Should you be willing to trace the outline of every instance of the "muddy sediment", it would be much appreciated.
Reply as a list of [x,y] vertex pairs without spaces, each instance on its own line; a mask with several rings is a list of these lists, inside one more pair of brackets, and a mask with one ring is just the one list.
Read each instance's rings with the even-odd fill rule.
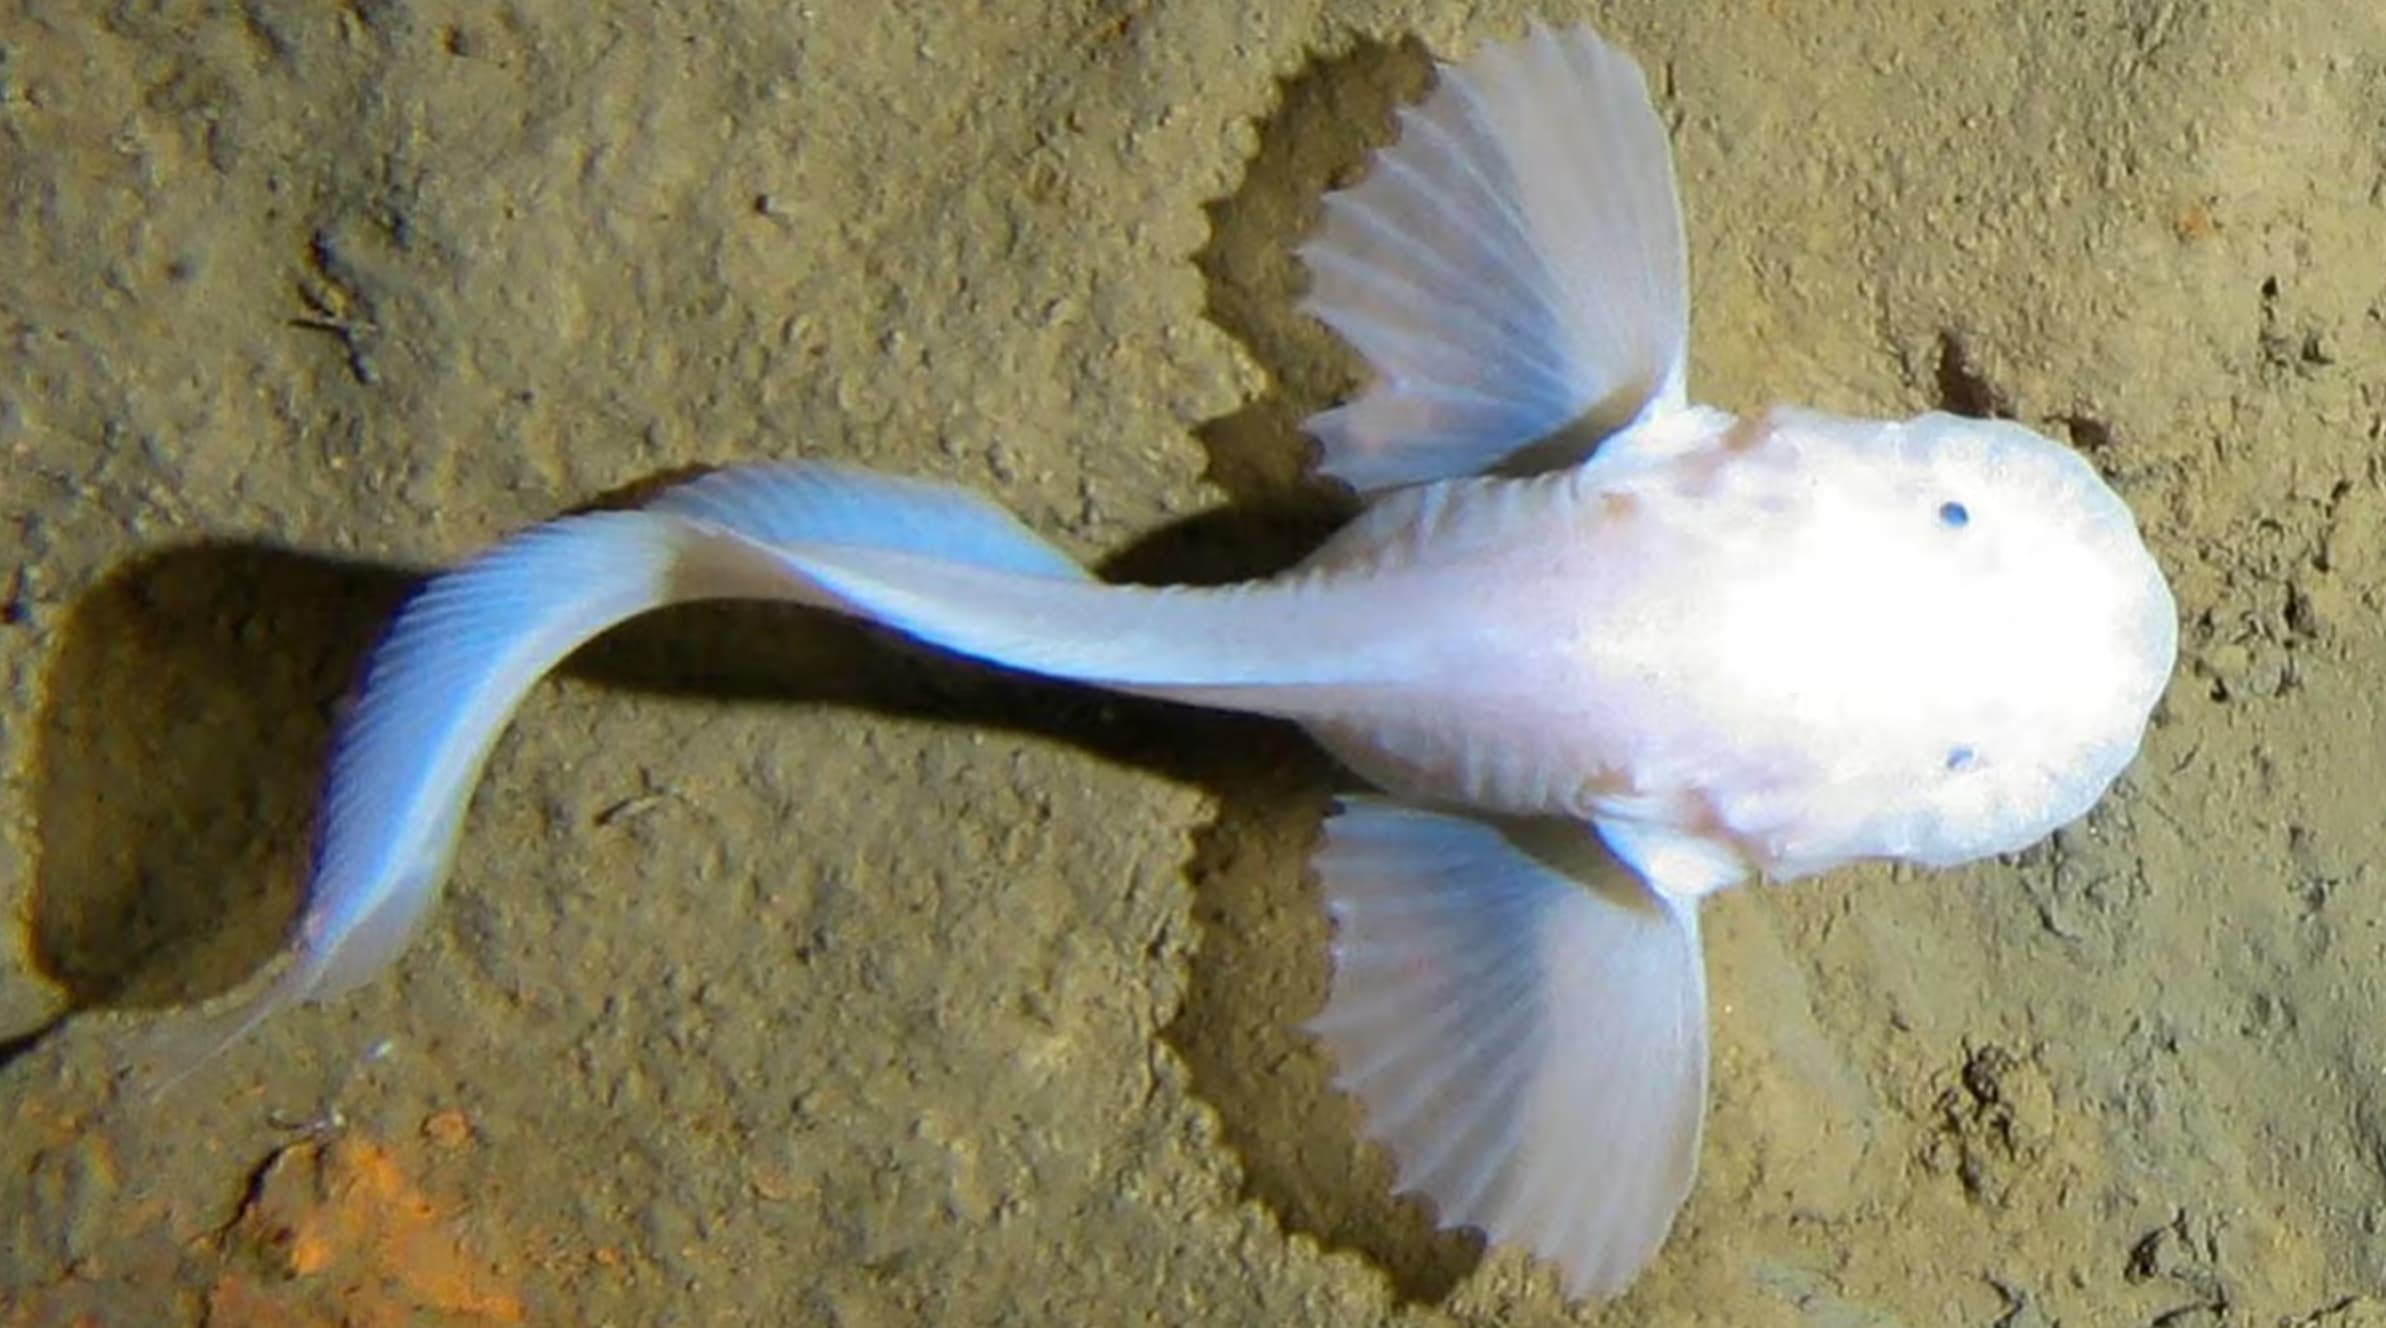
[[[1341,773],[1291,731],[998,676],[804,613],[725,607],[663,614],[606,638],[532,695],[476,799],[450,891],[395,974],[333,1004],[280,1018],[155,1102],[114,1086],[119,1050],[268,965],[292,914],[326,733],[361,651],[415,576],[520,525],[722,461],[821,456],[974,485],[1114,576],[1215,581],[1283,566],[1344,511],[1302,480],[1299,419],[1349,388],[1354,364],[1298,311],[1294,246],[1446,55],[1522,28],[1515,5],[716,6],[698,14],[532,0],[515,5],[30,6],[0,19],[0,684],[0,1161],[0,1323],[1537,1323],[1569,1320],[1552,1275],[1400,1202],[1299,1025],[1323,999],[1326,928],[1302,865]],[[1693,246],[1693,395],[1736,410],[1784,401],[1883,416],[1939,407],[2013,415],[2081,448],[2134,506],[2181,602],[2182,662],[2139,763],[2090,819],[2018,858],[1939,873],[1861,868],[1707,909],[1717,1062],[1700,1184],[1662,1257],[1624,1301],[1573,1315],[1618,1324],[2386,1323],[2379,979],[2386,947],[2378,680],[2386,675],[2385,21],[2335,7],[1613,3],[1588,17],[1648,67],[1675,139]]]

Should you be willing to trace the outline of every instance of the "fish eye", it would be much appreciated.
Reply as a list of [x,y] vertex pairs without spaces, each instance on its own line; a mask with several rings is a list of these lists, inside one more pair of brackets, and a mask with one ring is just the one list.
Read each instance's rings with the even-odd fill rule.
[[1950,500],[1942,503],[1937,510],[1938,517],[1942,524],[1950,528],[1961,528],[1967,525],[1970,519],[1968,508],[1962,503]]
[[1950,772],[1959,772],[1970,768],[1976,760],[1975,750],[1967,745],[1959,745],[1950,749],[1945,759],[1944,768]]

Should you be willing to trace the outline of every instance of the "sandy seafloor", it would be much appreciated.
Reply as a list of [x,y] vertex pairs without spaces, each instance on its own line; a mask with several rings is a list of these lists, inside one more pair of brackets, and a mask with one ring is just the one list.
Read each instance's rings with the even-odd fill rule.
[[[2386,9],[2328,1],[1969,5],[1872,0],[1524,7],[1508,3],[782,4],[17,4],[0,14],[0,894],[0,1325],[973,1323],[2355,1325],[2386,1324],[2386,727],[2376,699],[2386,668]],[[1389,1182],[1298,1026],[1322,1001],[1326,929],[1303,865],[1338,772],[1292,731],[1001,678],[796,612],[683,611],[614,635],[535,693],[492,761],[448,895],[392,976],[274,1023],[154,1103],[112,1088],[111,1065],[177,1001],[227,993],[269,964],[293,911],[328,720],[367,640],[414,575],[521,525],[722,461],[823,456],[980,486],[1115,576],[1215,580],[1283,566],[1338,517],[1303,479],[1298,419],[1350,388],[1353,364],[1296,311],[1292,248],[1444,55],[1516,33],[1531,13],[1594,20],[1650,67],[1677,144],[1695,265],[1693,395],[1742,411],[1780,400],[1888,416],[1939,406],[2009,413],[2082,447],[2134,505],[2180,599],[2183,659],[2139,763],[2093,817],[2029,854],[1943,873],[1861,868],[1707,908],[1717,1057],[1702,1176],[1668,1247],[1625,1300],[1569,1309],[1548,1270],[1433,1227]]]

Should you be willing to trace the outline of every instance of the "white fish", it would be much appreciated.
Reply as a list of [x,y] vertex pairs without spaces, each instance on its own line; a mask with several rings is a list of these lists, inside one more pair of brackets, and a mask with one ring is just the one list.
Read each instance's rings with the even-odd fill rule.
[[281,974],[215,1026],[235,1035],[288,1003],[332,997],[379,973],[401,949],[446,877],[469,794],[496,737],[529,686],[586,639],[635,614],[690,599],[775,598],[869,619],[957,653],[1120,691],[1291,719],[1383,792],[1342,802],[1315,863],[1337,930],[1330,1000],[1314,1026],[1409,1188],[1431,1197],[1444,1224],[1473,1226],[1555,1263],[1571,1296],[1617,1294],[1655,1254],[1692,1184],[1708,1069],[1699,899],[1755,875],[1781,882],[1862,858],[1946,865],[2022,848],[2085,813],[2132,758],[2174,661],[2174,603],[2123,502],[2072,452],[2016,424],[1930,414],[1891,424],[1782,409],[1743,419],[1687,402],[1685,247],[1665,135],[1635,65],[1586,30],[1535,31],[1450,68],[1361,185],[1327,198],[1309,308],[1365,354],[1379,378],[1357,401],[1313,419],[1326,471],[1369,496],[1366,512],[1296,570],[1226,589],[1138,589],[1101,584],[1002,511],[957,489],[816,463],[729,468],[668,492],[639,510],[567,517],[516,536],[424,587],[373,654],[332,764],[309,900]]

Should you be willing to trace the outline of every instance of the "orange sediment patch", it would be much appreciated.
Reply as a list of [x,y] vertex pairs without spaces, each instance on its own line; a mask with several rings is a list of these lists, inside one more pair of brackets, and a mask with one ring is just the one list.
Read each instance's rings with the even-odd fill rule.
[[[412,1324],[471,1326],[522,1323],[526,1315],[522,1299],[490,1259],[469,1249],[457,1206],[430,1197],[407,1176],[398,1154],[373,1140],[348,1134],[323,1143],[298,1143],[276,1154],[247,1205],[222,1238],[227,1267],[208,1292],[208,1323],[373,1328]],[[425,1129],[441,1146],[460,1147],[471,1135],[461,1115]]]
[[436,1113],[425,1120],[423,1127],[424,1138],[445,1149],[458,1149],[470,1144],[476,1136],[470,1118],[462,1110],[450,1109]]

